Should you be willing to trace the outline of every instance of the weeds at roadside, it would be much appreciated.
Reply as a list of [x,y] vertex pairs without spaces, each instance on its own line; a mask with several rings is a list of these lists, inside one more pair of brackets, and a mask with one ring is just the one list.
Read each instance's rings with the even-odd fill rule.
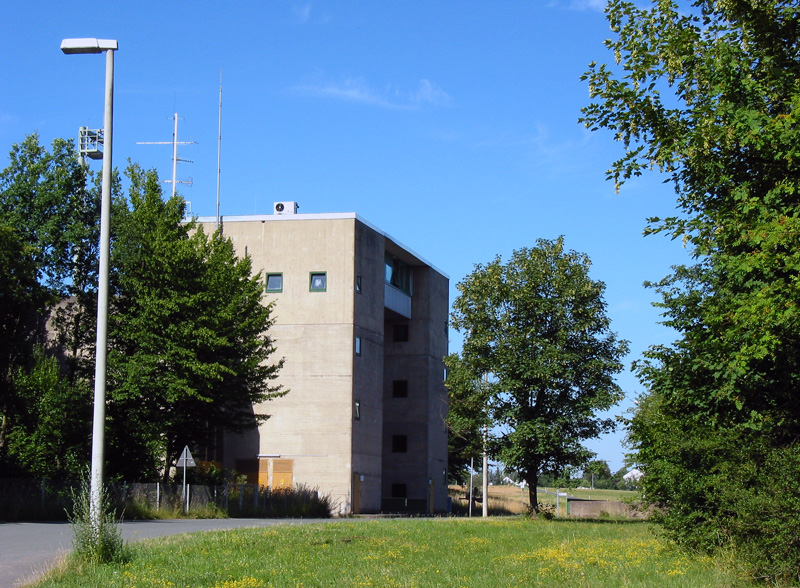
[[74,533],[72,557],[79,561],[91,564],[123,563],[129,559],[130,552],[123,540],[107,490],[103,487],[100,491],[100,511],[96,521],[92,521],[91,490],[88,480],[84,479],[77,491],[73,491],[73,512],[67,514]]

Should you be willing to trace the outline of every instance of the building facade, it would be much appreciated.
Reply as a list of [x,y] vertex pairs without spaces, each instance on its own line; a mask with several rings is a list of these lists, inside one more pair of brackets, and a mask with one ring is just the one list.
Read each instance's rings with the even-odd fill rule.
[[[254,272],[262,272],[267,301],[274,301],[272,337],[277,348],[276,357],[286,358],[277,382],[289,390],[288,394],[254,409],[272,416],[258,429],[243,435],[225,434],[221,454],[223,465],[247,476],[249,481],[276,488],[304,484],[332,497],[340,514],[388,511],[443,512],[447,506],[447,434],[445,426],[447,407],[443,360],[448,350],[449,279],[440,270],[355,214],[298,214],[295,202],[276,203],[272,215],[222,217],[220,225],[240,255],[250,254]],[[198,218],[208,234],[215,229],[216,218]]]

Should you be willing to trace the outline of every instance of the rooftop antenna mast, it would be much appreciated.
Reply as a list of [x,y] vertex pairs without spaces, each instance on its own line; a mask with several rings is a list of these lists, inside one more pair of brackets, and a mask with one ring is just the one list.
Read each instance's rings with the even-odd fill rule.
[[137,144],[150,145],[167,145],[171,144],[173,146],[172,167],[172,190],[171,194],[174,198],[176,194],[176,187],[178,183],[193,185],[192,179],[186,180],[177,180],[177,163],[194,163],[190,160],[182,159],[178,158],[177,149],[177,145],[197,144],[197,141],[178,141],[178,112],[173,115],[174,123],[173,140],[168,142],[137,142]]
[[222,101],[222,70],[220,70],[219,101],[218,132],[218,144],[217,167],[216,203],[216,229],[219,230],[220,224],[220,185],[221,163],[221,123]]

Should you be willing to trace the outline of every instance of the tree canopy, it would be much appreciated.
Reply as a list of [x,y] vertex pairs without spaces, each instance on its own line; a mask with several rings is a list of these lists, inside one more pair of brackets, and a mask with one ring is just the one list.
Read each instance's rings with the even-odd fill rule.
[[[52,446],[36,433],[44,415],[55,405],[69,406],[70,386],[58,378],[75,379],[78,367],[77,341],[83,342],[94,321],[82,311],[96,280],[96,270],[92,265],[96,249],[96,219],[99,212],[98,191],[85,185],[91,177],[79,163],[74,149],[68,141],[54,140],[50,150],[41,144],[35,133],[11,148],[8,166],[0,172],[0,273],[4,276],[0,286],[0,456],[7,472],[43,472],[39,455],[49,453],[51,465],[61,464],[66,472],[76,461],[63,458],[61,451],[73,452],[72,443],[81,444],[68,434],[69,442],[62,440]],[[41,350],[48,344],[45,328],[47,319],[51,319],[52,333],[63,345],[59,352],[66,360],[64,373],[54,371]],[[72,404],[79,419],[81,403]],[[51,466],[50,475],[57,475]]]
[[[457,286],[460,293],[453,306],[452,325],[465,334],[462,354],[448,357],[447,366],[456,377],[447,378],[452,398],[473,403],[467,418],[477,425],[487,421],[494,426],[490,442],[492,454],[517,472],[528,483],[532,507],[538,511],[536,487],[541,472],[557,472],[569,465],[584,465],[593,455],[582,443],[614,428],[614,419],[599,416],[598,412],[608,410],[624,396],[613,376],[622,369],[621,360],[627,352],[627,343],[611,332],[603,294],[605,285],[589,276],[590,261],[585,254],[565,250],[562,237],[555,240],[538,239],[536,247],[518,249],[505,264],[498,258],[486,265],[480,265]],[[457,404],[450,409],[459,417],[465,412]],[[484,417],[477,405],[483,402]]]
[[[231,241],[218,234],[208,235],[184,218],[185,204],[181,198],[163,199],[156,173],[131,164],[127,176],[130,188],[126,199],[117,173],[112,179],[113,193],[109,373],[107,410],[109,475],[142,480],[165,476],[184,444],[211,449],[223,430],[243,431],[267,419],[262,403],[286,392],[273,383],[283,361],[274,359],[275,348],[269,336],[271,306],[262,304],[263,285],[259,275],[253,275],[249,258],[237,258]],[[0,458],[2,474],[76,478],[84,473],[89,452],[96,304],[99,186],[95,175],[79,162],[70,142],[58,139],[48,151],[33,134],[11,148],[8,167],[0,172],[0,271],[6,277],[0,284]]]
[[128,167],[130,208],[118,209],[112,260],[115,275],[109,335],[110,420],[113,446],[121,462],[129,464],[128,476],[152,476],[157,469],[167,473],[186,443],[194,447],[212,446],[216,430],[240,431],[258,426],[268,415],[254,411],[254,407],[286,392],[271,384],[283,362],[268,363],[275,350],[267,331],[272,324],[271,305],[262,305],[263,284],[259,275],[252,276],[250,258],[237,259],[231,242],[217,233],[209,236],[191,222],[184,223],[185,203],[178,195],[164,201],[157,175],[133,165]]
[[[800,14],[796,1],[695,1],[690,4],[659,0],[646,9],[624,1],[612,0],[606,10],[615,38],[605,43],[614,54],[615,65],[592,65],[586,75],[593,103],[584,109],[582,121],[590,128],[611,130],[625,151],[608,173],[618,184],[651,168],[662,170],[675,187],[680,215],[650,219],[645,233],[661,232],[683,240],[697,259],[694,265],[680,266],[654,286],[660,294],[666,323],[679,333],[675,344],[651,347],[636,365],[639,378],[649,387],[631,423],[630,439],[644,473],[645,496],[658,505],[666,530],[693,547],[733,546],[754,575],[777,579],[796,578],[799,549],[795,540],[800,528],[782,514],[800,504],[796,463],[800,454],[800,406],[795,399],[800,367],[800,295],[799,132],[797,122],[800,92]],[[785,493],[769,488],[775,477],[793,480]],[[775,468],[780,461],[788,465],[782,472]]]

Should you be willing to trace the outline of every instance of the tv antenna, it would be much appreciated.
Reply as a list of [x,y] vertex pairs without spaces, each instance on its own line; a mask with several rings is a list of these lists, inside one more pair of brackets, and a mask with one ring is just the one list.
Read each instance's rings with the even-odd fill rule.
[[218,130],[218,142],[217,165],[217,175],[216,198],[216,228],[219,229],[220,223],[220,185],[221,163],[221,143],[222,139],[221,128],[222,100],[222,70],[220,70],[219,101]]
[[[177,180],[177,163],[194,163],[190,160],[182,159],[177,156],[177,145],[197,144],[197,141],[178,141],[178,112],[173,115],[174,123],[173,140],[166,142],[137,142],[137,144],[148,145],[167,145],[171,144],[173,146],[172,167],[172,196],[176,196],[176,187],[178,183],[192,185],[194,181],[190,178],[189,180]],[[166,183],[169,180],[161,180]]]

